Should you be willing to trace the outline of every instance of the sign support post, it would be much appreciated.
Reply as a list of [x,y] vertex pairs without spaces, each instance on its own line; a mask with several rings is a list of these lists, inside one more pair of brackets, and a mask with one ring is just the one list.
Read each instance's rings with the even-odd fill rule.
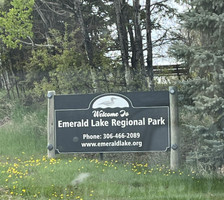
[[177,89],[175,86],[171,86],[169,87],[170,99],[170,117],[171,135],[171,145],[170,164],[170,168],[173,170],[177,170],[179,167],[180,162],[179,159],[179,151],[180,153],[179,146],[179,137],[178,118],[178,100]]
[[48,91],[47,97],[48,99],[48,130],[48,141],[47,150],[48,158],[54,158],[55,156],[55,137],[54,116],[54,99],[55,91]]

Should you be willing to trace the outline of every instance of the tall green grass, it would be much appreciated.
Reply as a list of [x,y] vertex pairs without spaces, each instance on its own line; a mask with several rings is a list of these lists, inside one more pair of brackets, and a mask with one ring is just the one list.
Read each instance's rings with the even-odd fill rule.
[[28,108],[21,105],[17,104],[13,105],[11,114],[8,116],[9,120],[4,124],[0,128],[0,154],[2,155],[15,156],[19,156],[37,154],[43,154],[46,149],[46,140],[47,134],[46,125],[47,127],[46,120],[46,109],[44,105],[39,105],[38,108]]

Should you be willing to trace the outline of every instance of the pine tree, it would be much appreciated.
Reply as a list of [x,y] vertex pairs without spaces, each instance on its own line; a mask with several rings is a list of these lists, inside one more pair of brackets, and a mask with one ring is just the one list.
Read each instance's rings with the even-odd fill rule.
[[224,19],[224,4],[223,0],[194,0],[190,2],[190,9],[182,15],[180,16],[182,28],[184,28],[191,35],[193,32],[197,39],[190,42],[184,41],[174,44],[171,49],[171,53],[182,62],[189,67],[192,78],[185,83],[185,91],[188,97],[190,96],[192,103],[191,107],[195,112],[200,113],[201,117],[208,115],[211,117],[212,121],[210,125],[206,127],[202,126],[193,127],[193,133],[198,137],[198,144],[194,152],[190,153],[191,160],[197,161],[203,169],[215,169],[224,163],[224,94]]

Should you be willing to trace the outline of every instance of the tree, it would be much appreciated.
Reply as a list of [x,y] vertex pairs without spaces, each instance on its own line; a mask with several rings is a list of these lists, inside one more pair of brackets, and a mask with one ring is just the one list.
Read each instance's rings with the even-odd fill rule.
[[[59,18],[62,24],[67,23],[69,28],[68,30],[69,32],[80,29],[74,37],[79,37],[79,43],[76,44],[80,46],[82,52],[86,55],[86,60],[88,61],[87,66],[89,69],[93,83],[93,92],[100,92],[101,88],[98,78],[99,76],[98,72],[99,68],[102,69],[104,57],[105,57],[105,48],[102,48],[102,44],[104,44],[104,39],[108,39],[108,34],[104,34],[105,32],[105,28],[109,22],[111,21],[107,19],[107,10],[109,7],[104,2],[98,0],[93,2],[85,0],[85,1],[76,0],[72,1],[58,1],[44,0],[40,0],[39,4],[42,7],[48,8],[48,12],[52,12],[56,15],[65,17],[61,19]],[[49,14],[44,11],[39,6],[37,10],[42,20],[46,25],[49,20],[45,20]],[[63,29],[61,29],[57,26],[51,27],[61,31],[63,34]]]
[[[90,75],[88,79],[92,81],[92,92],[115,91],[131,91],[153,89],[152,57],[152,49],[155,44],[166,36],[159,38],[154,41],[151,40],[151,31],[156,28],[160,29],[163,26],[158,26],[159,21],[151,18],[146,18],[150,13],[150,16],[161,12],[170,13],[167,4],[168,0],[162,0],[152,4],[147,0],[147,12],[144,5],[140,5],[141,1],[137,0],[132,1],[122,0],[110,1],[112,0],[67,0],[63,1],[57,0],[11,0],[12,4],[7,3],[5,10],[0,18],[1,22],[0,27],[1,37],[6,46],[4,48],[4,54],[10,55],[9,50],[18,55],[17,51],[26,56],[26,58],[20,58],[18,62],[10,62],[13,70],[9,73],[4,73],[4,75],[14,76],[14,80],[18,81],[18,86],[26,86],[26,89],[31,90],[43,81],[44,85],[48,81],[52,80],[50,75],[56,69],[59,69],[58,64],[54,63],[49,68],[50,58],[56,56],[63,58],[68,54],[71,59],[70,65],[64,65],[73,70],[72,63],[79,63],[75,61],[80,60],[79,70],[88,71]],[[24,68],[25,65],[32,66],[34,71],[39,75],[39,79],[33,76],[35,82],[25,78],[26,77],[32,78],[32,68]],[[36,68],[38,65],[37,57],[44,59],[44,66],[48,66],[41,69]],[[62,80],[61,72],[56,70],[56,80]],[[121,51],[121,56],[112,57],[113,52],[117,52]],[[43,56],[39,50],[45,53],[49,57]],[[69,86],[75,85],[71,82],[68,86],[70,91],[72,91]],[[148,52],[148,58],[146,63],[146,52]],[[145,33],[147,28],[147,43]],[[112,32],[118,35],[112,36]],[[76,55],[82,55],[77,59]],[[22,84],[28,81],[30,84]],[[76,48],[72,48],[75,43]],[[43,63],[40,59],[38,63]],[[32,59],[34,64],[30,63]],[[65,40],[66,36],[69,40]],[[89,83],[85,86],[89,87]],[[70,81],[75,80],[71,78]]]
[[191,158],[201,164],[202,167],[206,169],[214,169],[222,165],[224,161],[223,151],[224,149],[224,89],[224,41],[223,35],[224,31],[224,23],[222,19],[224,14],[224,3],[220,0],[210,1],[204,0],[190,1],[190,10],[181,15],[182,26],[187,30],[197,34],[198,41],[188,43],[184,41],[181,43],[174,44],[171,50],[172,54],[190,68],[192,78],[185,83],[188,85],[187,90],[187,94],[191,96],[193,103],[191,107],[195,112],[200,112],[202,117],[207,114],[213,119],[210,125],[206,127],[202,126],[194,127],[194,133],[197,134],[200,146],[191,154]]
[[147,46],[147,68],[146,68],[148,76],[148,84],[150,89],[153,90],[154,90],[153,70],[153,61],[152,44],[152,31],[151,8],[151,0],[147,0],[146,3],[146,28]]
[[33,34],[32,29],[33,26],[32,21],[32,15],[31,15],[33,10],[34,0],[24,0],[26,1],[20,0],[13,0],[11,3],[11,7],[9,11],[3,12],[0,13],[1,14],[0,21],[0,39],[5,43],[7,47],[13,48],[17,48],[22,40],[31,38]]
[[20,1],[22,0],[13,0],[8,2],[4,2],[3,6],[1,7],[0,18],[0,41],[1,39],[0,60],[1,75],[3,81],[9,97],[10,97],[10,91],[15,99],[14,87],[15,88],[17,96],[20,97],[19,85],[19,81],[22,79],[23,75],[22,71],[18,63],[23,59],[26,59],[27,56],[26,53],[21,51],[22,44],[22,40],[32,40],[31,37],[33,36],[32,27],[33,29],[32,17],[33,7],[34,1],[32,0]]
[[[154,90],[153,75],[153,48],[158,45],[162,45],[169,40],[168,35],[169,30],[166,29],[164,25],[160,23],[161,18],[167,18],[175,14],[175,9],[172,9],[169,5],[169,0],[164,0],[153,2],[153,3],[149,0],[143,5],[141,1],[137,0],[130,1],[120,0],[115,0],[114,3],[116,14],[117,30],[118,34],[119,44],[118,48],[120,48],[123,67],[125,70],[126,74],[126,78],[129,77],[129,86],[131,82],[136,82],[136,74],[138,81],[142,83],[137,84],[135,88],[131,88],[136,90],[136,87],[141,87],[141,89]],[[158,30],[162,32],[161,37],[156,38],[153,42],[152,37],[152,30]],[[130,69],[131,74],[126,69],[131,68]]]
[[126,27],[126,17],[124,12],[125,8],[124,10],[125,3],[126,4],[124,0],[115,0],[114,3],[115,10],[116,16],[116,21],[118,33],[118,36],[120,44],[121,55],[122,59],[122,63],[124,67],[125,73],[125,77],[127,88],[131,87],[130,86],[131,80],[131,75],[129,63],[128,43],[128,39]]

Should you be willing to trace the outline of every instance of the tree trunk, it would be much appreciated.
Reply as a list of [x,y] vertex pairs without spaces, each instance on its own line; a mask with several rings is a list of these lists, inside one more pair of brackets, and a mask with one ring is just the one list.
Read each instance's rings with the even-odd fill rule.
[[82,34],[84,41],[84,45],[86,53],[88,60],[88,62],[91,68],[90,70],[93,83],[94,92],[99,92],[100,90],[100,88],[98,84],[96,72],[96,67],[93,60],[94,59],[93,50],[92,44],[90,38],[85,24],[84,21],[80,5],[80,0],[74,0],[74,9],[76,13],[76,16],[78,20]]
[[13,62],[12,57],[13,59],[13,54],[10,50],[9,52],[9,56],[8,63],[11,76],[12,92],[14,92],[14,88],[16,89],[16,93],[18,98],[20,98],[20,95],[18,85],[16,74],[15,74],[13,66]]
[[144,60],[143,52],[142,37],[140,21],[140,7],[139,0],[134,0],[134,20],[135,36],[136,52],[137,66],[138,64],[143,75],[145,75],[145,71]]
[[151,9],[150,11],[151,4],[151,0],[146,0],[146,23],[147,41],[147,68],[146,66],[147,76],[148,88],[153,91],[154,89],[154,83],[153,66],[153,60],[152,45],[152,41],[151,34],[152,30],[151,25]]
[[128,43],[126,25],[124,21],[125,19],[124,13],[123,15],[122,10],[124,5],[122,2],[122,0],[114,0],[114,4],[116,16],[117,27],[119,40],[120,44],[120,48],[121,52],[122,62],[125,72],[125,78],[127,89],[129,89],[131,81],[131,76],[129,64],[128,57]]
[[136,52],[135,41],[133,32],[131,24],[128,24],[128,31],[130,39],[131,50],[132,54],[131,61],[131,66],[134,71],[136,68],[137,63],[136,58]]
[[143,46],[143,42],[141,28],[140,7],[141,8],[139,1],[140,0],[134,0],[134,19],[135,37],[136,55],[136,64],[137,64],[136,68],[139,68],[141,76],[145,83],[145,87],[148,87],[147,74],[144,61]]
[[8,83],[9,84],[7,80],[6,75],[5,76],[4,71],[2,67],[2,72],[1,72],[3,83],[3,85],[5,88],[6,89],[8,98],[11,99],[9,87]]

